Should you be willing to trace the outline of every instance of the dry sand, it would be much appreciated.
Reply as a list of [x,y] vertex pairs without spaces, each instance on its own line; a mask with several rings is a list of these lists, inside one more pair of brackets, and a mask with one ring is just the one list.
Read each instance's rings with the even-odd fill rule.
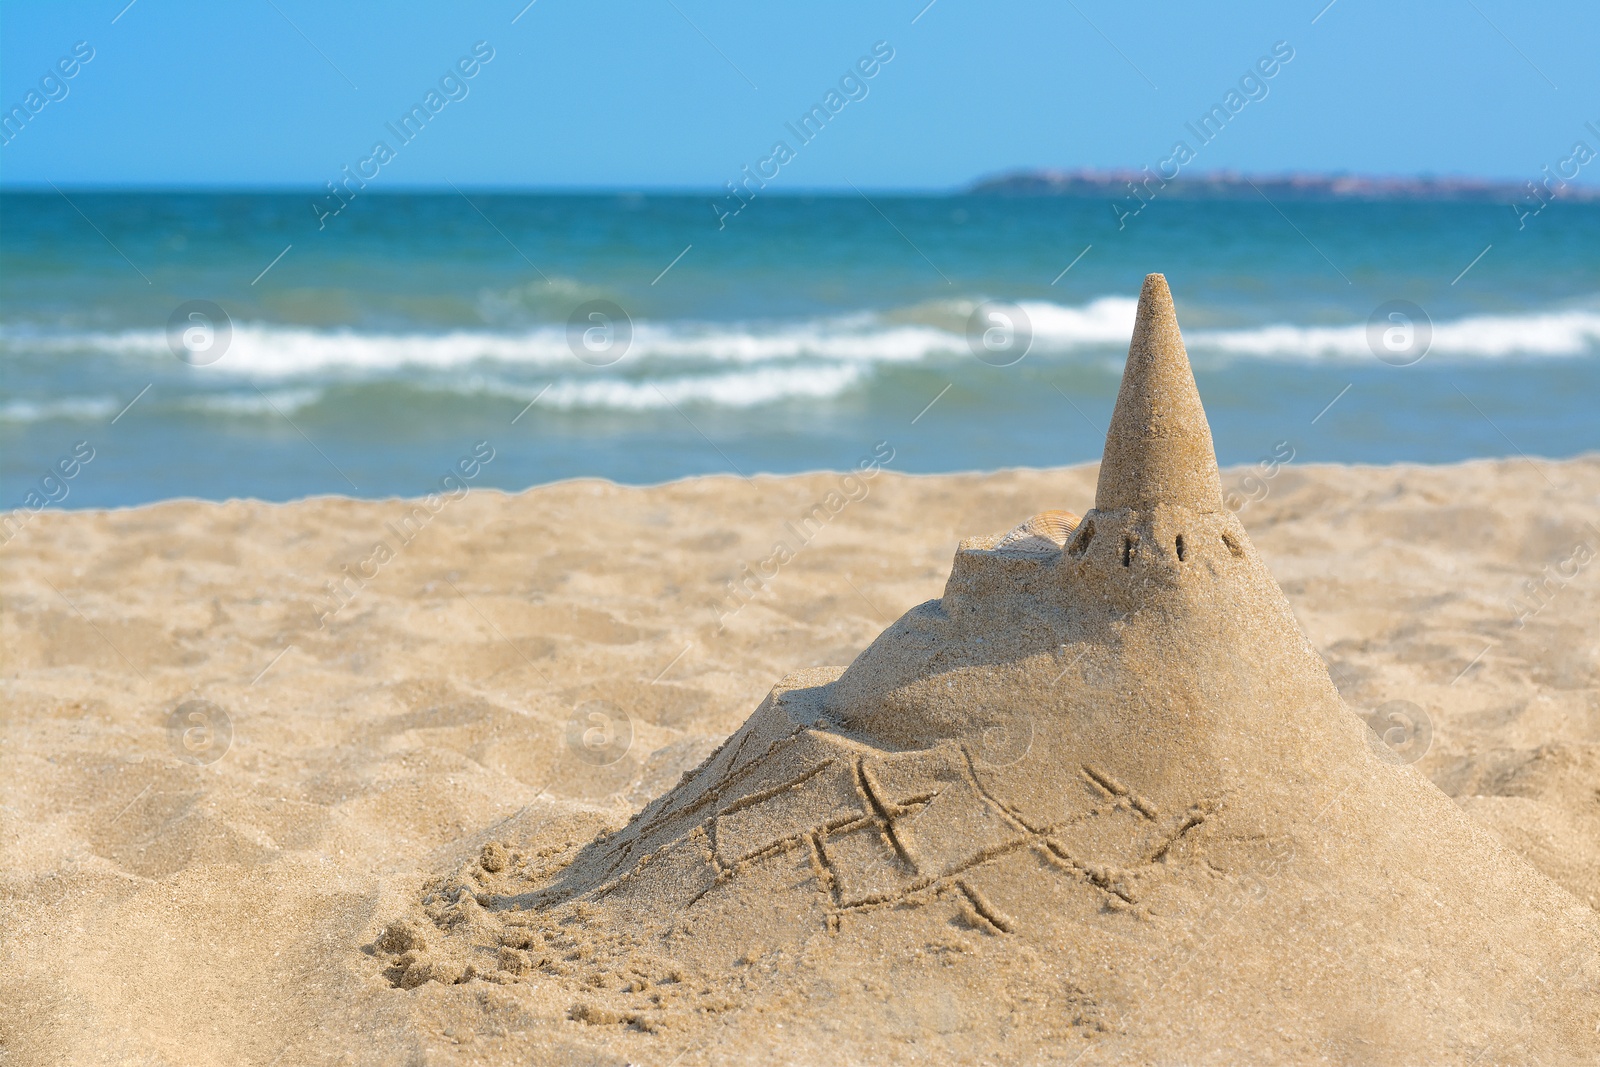
[[[119,512],[42,513],[4,551],[0,1047],[13,1063],[702,1063],[790,1057],[838,1062],[844,1037],[879,1060],[1096,1062],[1387,1061],[1510,1063],[1594,1062],[1600,892],[1600,537],[1600,456],[1557,462],[1511,460],[1432,468],[1283,467],[1238,516],[1347,703],[1362,712],[1402,699],[1420,707],[1425,729],[1394,733],[1397,750],[1457,805],[1494,868],[1459,875],[1530,900],[1526,911],[1474,913],[1447,886],[1438,913],[1395,933],[1398,874],[1391,863],[1352,881],[1373,934],[1349,929],[1317,967],[1279,974],[1274,945],[1242,938],[1233,906],[1316,921],[1327,903],[1287,894],[1283,868],[1252,860],[1226,872],[1229,908],[1143,918],[1097,905],[1083,923],[1147,922],[1184,961],[1181,990],[1107,989],[1065,966],[1054,989],[1030,984],[1056,961],[1026,956],[983,913],[1019,924],[982,888],[909,943],[856,923],[803,940],[776,911],[672,955],[631,948],[632,975],[578,902],[552,941],[535,925],[504,968],[458,984],[408,984],[393,964],[409,948],[450,978],[449,934],[420,917],[453,885],[517,878],[529,891],[547,883],[599,832],[616,831],[739,728],[779,678],[801,668],[847,665],[907,609],[941,595],[960,538],[1001,532],[1046,507],[1090,510],[1097,468],[932,477],[876,477],[705,478],[640,490],[587,481],[450,502],[325,624],[326,583],[363,564],[410,504],[321,499],[286,505],[175,502]],[[1352,974],[1399,974],[1408,998],[1379,1031],[1328,1032],[1351,1006],[1307,1004],[1320,983],[1348,1000]],[[727,586],[832,492],[839,511],[735,614]],[[825,958],[806,954],[840,936],[878,949],[822,996]],[[195,699],[225,710],[232,740],[217,759],[224,733],[173,731],[172,712]],[[1477,935],[1497,920],[1496,965],[1473,989],[1456,981],[1464,965],[1487,956]],[[958,974],[968,997],[914,995],[940,967]],[[1448,963],[1441,978],[1383,965],[1424,951]],[[1456,1027],[1466,1002],[1495,1004],[1477,1029]],[[1272,1043],[1237,1046],[1240,1025]],[[1552,922],[1568,940],[1547,959]],[[1227,490],[1260,470],[1223,472]],[[1363,840],[1336,840],[1339,854],[1360,854]]]

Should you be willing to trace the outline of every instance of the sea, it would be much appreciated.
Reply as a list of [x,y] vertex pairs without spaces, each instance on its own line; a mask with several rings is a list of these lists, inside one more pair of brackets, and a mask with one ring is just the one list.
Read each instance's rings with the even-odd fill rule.
[[1099,457],[1144,275],[1167,275],[1222,464],[1453,462],[1476,457],[1565,457],[1600,449],[1600,204],[1554,201],[1532,216],[1502,203],[1155,199],[1131,217],[1102,198],[892,194],[760,195],[739,206],[723,193],[535,193],[481,190],[363,193],[345,203],[320,192],[45,190],[0,193],[0,511],[121,507],[181,497],[281,501],[328,493],[370,498],[426,495],[470,465],[472,484],[512,490],[583,476],[641,485],[700,475],[750,476],[853,467],[890,453],[889,469],[924,473],[1067,465]]

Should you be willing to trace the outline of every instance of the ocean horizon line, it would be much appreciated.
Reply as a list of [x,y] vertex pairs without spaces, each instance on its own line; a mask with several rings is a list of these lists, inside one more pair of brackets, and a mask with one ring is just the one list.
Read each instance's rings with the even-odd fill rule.
[[[1249,184],[1293,185],[1315,193],[1338,185],[1359,191],[1327,193],[1327,199],[1386,199],[1455,201],[1522,192],[1529,178],[1448,174],[1371,174],[1346,171],[1291,170],[1254,172],[1220,169],[1181,175],[1166,182],[1175,189],[1238,189],[1237,196],[1257,196]],[[863,192],[911,199],[955,199],[1023,196],[1091,198],[1122,192],[1121,185],[1148,177],[1135,168],[1067,168],[1025,167],[988,172],[955,185],[864,184],[860,183],[796,185],[760,189],[763,199],[859,198]],[[555,197],[628,196],[673,198],[724,197],[726,188],[694,183],[527,183],[439,179],[435,181],[395,182],[363,190],[365,196],[455,196],[464,191],[482,195],[547,196]],[[58,195],[62,190],[82,194],[152,195],[323,195],[324,186],[297,181],[235,183],[151,181],[104,182],[92,180],[38,183],[0,179],[0,196]],[[1563,185],[1565,194],[1600,198],[1600,180],[1570,180]]]

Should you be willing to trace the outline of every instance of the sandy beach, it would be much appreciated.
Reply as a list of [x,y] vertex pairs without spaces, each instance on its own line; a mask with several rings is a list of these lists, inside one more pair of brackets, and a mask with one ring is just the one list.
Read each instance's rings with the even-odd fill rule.
[[0,4],[0,967],[0,1067],[1600,1067],[1600,114],[1600,4],[1568,4],[1540,21],[1421,5],[1085,7],[1047,3],[855,5],[826,19],[795,5],[717,5],[451,4],[160,4]]
[[[4,694],[0,763],[0,1047],[12,1063],[721,1063],[782,1040],[781,1021],[740,1020],[737,981],[654,1026],[629,1026],[590,1008],[580,976],[540,972],[521,982],[397,983],[380,939],[434,884],[511,842],[521,863],[552,871],[599,832],[617,827],[703,761],[790,671],[850,663],[893,619],[942,592],[960,538],[1001,532],[1047,507],[1085,512],[1093,501],[1097,466],[916,477],[895,473],[891,459],[882,470],[758,478],[706,477],[641,489],[582,479],[509,494],[479,488],[428,503],[317,498],[289,504],[170,502],[117,511],[41,512],[4,549]],[[1600,456],[1561,461],[1495,460],[1447,466],[1297,466],[1223,470],[1223,487],[1247,498],[1241,520],[1346,702],[1390,732],[1390,745],[1482,827],[1587,909],[1600,909],[1600,588]],[[900,1004],[886,1018],[903,1062],[964,1058],[961,1032],[930,1007]],[[728,944],[729,974],[756,963],[756,949]],[[1359,1043],[1328,1053],[1345,1063]],[[1174,1061],[1210,1053],[1173,1048]]]

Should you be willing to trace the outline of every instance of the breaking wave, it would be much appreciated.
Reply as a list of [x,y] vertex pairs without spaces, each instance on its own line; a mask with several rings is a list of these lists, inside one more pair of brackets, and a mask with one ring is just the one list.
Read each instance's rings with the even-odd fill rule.
[[[960,299],[896,311],[800,320],[733,323],[637,322],[625,358],[608,367],[586,367],[572,355],[564,326],[550,325],[518,331],[381,332],[236,323],[227,353],[210,367],[189,367],[174,360],[161,330],[43,333],[0,328],[0,359],[98,357],[149,363],[189,384],[178,407],[210,415],[242,417],[294,411],[321,400],[327,386],[381,380],[402,380],[426,389],[530,399],[542,390],[540,403],[555,409],[641,411],[683,404],[743,408],[795,399],[828,399],[869,381],[878,365],[912,366],[970,359],[963,325],[977,302]],[[1467,317],[1433,323],[1430,358],[1474,360],[1568,357],[1600,353],[1600,312],[1578,309]],[[1275,324],[1245,329],[1191,329],[1184,337],[1197,359],[1323,361],[1372,359],[1365,321],[1336,325]],[[1137,302],[1123,297],[1101,297],[1077,307],[1033,300],[1019,303],[1033,328],[1031,359],[1115,361],[1131,332]],[[0,405],[0,421],[88,420],[114,413],[127,401],[95,395],[34,400],[14,397]],[[204,392],[194,389],[203,374],[211,377]]]

